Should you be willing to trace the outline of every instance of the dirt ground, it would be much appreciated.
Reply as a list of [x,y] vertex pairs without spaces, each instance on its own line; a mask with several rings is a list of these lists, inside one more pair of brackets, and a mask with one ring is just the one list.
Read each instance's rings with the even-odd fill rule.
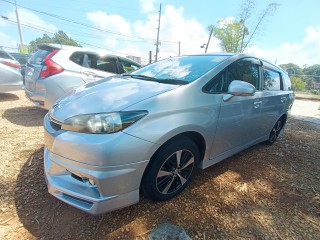
[[160,223],[168,222],[183,227],[193,239],[320,239],[320,125],[289,118],[286,132],[273,146],[257,145],[205,170],[199,170],[188,188],[178,197],[170,201],[159,203],[147,199],[142,196],[139,204],[99,216],[92,216],[65,204],[48,194],[43,174],[43,135],[42,120],[46,112],[33,106],[24,96],[24,91],[0,94],[0,239],[146,239],[150,231]]

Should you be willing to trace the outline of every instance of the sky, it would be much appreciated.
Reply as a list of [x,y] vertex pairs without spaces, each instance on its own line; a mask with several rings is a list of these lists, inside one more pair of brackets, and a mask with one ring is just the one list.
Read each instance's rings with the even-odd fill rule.
[[[60,0],[50,1],[28,0],[16,0],[20,20],[22,24],[23,42],[26,44],[45,33],[51,36],[57,31],[62,30],[84,47],[97,49],[123,56],[131,55],[141,57],[143,62],[147,64],[150,50],[154,59],[155,53],[160,4],[161,4],[161,15],[159,37],[160,42],[158,59],[162,59],[179,54],[179,41],[180,43],[180,55],[204,53],[204,48],[199,47],[208,42],[209,36],[207,25],[214,24],[223,19],[234,19],[239,21],[242,0],[225,0],[221,1],[193,0],[186,1],[178,0],[122,0],[114,1],[92,0]],[[276,12],[263,23],[263,30],[250,44],[246,52],[255,54],[277,64],[293,63],[303,67],[320,64],[320,0],[273,0],[280,4]],[[14,0],[0,0],[0,45],[12,52],[17,51],[17,45],[20,41],[16,20]],[[251,25],[247,25],[251,34],[258,18],[267,5],[273,1],[266,0],[254,0],[255,7],[251,17]],[[221,52],[218,39],[213,36],[208,47],[208,52]]]

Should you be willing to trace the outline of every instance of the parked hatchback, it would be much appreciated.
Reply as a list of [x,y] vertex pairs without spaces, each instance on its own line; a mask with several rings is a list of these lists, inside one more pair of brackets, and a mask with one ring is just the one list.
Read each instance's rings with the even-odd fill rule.
[[45,137],[44,169],[49,191],[52,195],[69,204],[92,214],[98,214],[127,206],[138,202],[140,189],[150,198],[159,201],[170,199],[178,194],[188,185],[196,168],[204,169],[253,145],[264,142],[272,145],[283,130],[293,102],[293,94],[289,77],[282,69],[266,61],[247,54],[207,54],[169,58],[149,65],[131,73],[111,77],[82,86],[54,105],[44,119]]
[[128,71],[135,70],[141,67],[141,65],[129,59],[107,54],[102,54],[99,51],[69,46],[54,44],[46,44],[39,46],[39,50],[29,59],[26,69],[25,78],[25,89],[26,95],[33,103],[42,108],[49,109],[54,102],[63,95],[75,88],[83,84],[102,79],[102,78],[116,74],[124,73]]
[[5,92],[18,90],[22,89],[22,83],[21,66],[19,62],[11,55],[2,48],[0,48],[0,92]]

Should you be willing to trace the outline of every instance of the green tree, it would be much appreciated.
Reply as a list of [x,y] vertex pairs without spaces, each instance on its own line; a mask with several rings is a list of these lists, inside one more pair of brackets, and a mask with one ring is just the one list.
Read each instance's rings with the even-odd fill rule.
[[208,28],[213,31],[213,35],[220,40],[220,46],[224,52],[240,52],[241,50],[240,45],[242,38],[242,33],[241,29],[242,27],[240,23],[234,20],[232,20],[227,23],[226,24],[224,19],[219,21],[217,26],[210,25]]
[[32,53],[36,52],[38,48],[37,46],[44,43],[54,43],[68,45],[81,47],[81,45],[79,44],[62,31],[57,31],[59,32],[55,33],[53,37],[48,36],[47,34],[43,34],[43,37],[39,38],[34,39],[36,40],[31,41],[29,45],[29,49],[30,53]]
[[287,63],[289,64],[284,64],[278,65],[282,68],[286,71],[287,71],[289,75],[304,75],[303,69],[301,68],[297,65],[292,63]]
[[307,78],[309,83],[313,83],[320,82],[320,64],[316,64],[314,65],[313,65],[309,67],[303,69],[303,73],[308,76],[305,77]]
[[291,79],[293,89],[296,91],[304,91],[306,86],[306,82],[302,81],[302,79],[298,77],[294,76],[293,76],[289,79]]
[[255,10],[255,2],[252,0],[244,0],[240,6],[240,10],[239,21],[235,20],[231,21],[224,19],[218,21],[217,25],[209,25],[207,29],[213,32],[213,36],[220,40],[220,45],[223,51],[230,52],[244,52],[251,42],[265,29],[264,24],[268,18],[268,17],[273,15],[278,8],[279,4],[274,2],[267,5],[258,17],[254,20],[252,20],[252,14]]

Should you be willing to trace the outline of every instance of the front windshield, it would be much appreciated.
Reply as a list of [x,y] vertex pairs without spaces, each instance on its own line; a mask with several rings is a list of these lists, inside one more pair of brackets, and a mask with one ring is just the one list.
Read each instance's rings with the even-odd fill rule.
[[131,77],[140,76],[142,80],[144,76],[150,81],[157,81],[165,83],[169,83],[173,81],[176,83],[186,84],[194,81],[206,73],[213,68],[226,59],[230,57],[230,55],[197,55],[193,56],[187,56],[170,58],[162,60],[144,67],[135,71],[130,74]]

